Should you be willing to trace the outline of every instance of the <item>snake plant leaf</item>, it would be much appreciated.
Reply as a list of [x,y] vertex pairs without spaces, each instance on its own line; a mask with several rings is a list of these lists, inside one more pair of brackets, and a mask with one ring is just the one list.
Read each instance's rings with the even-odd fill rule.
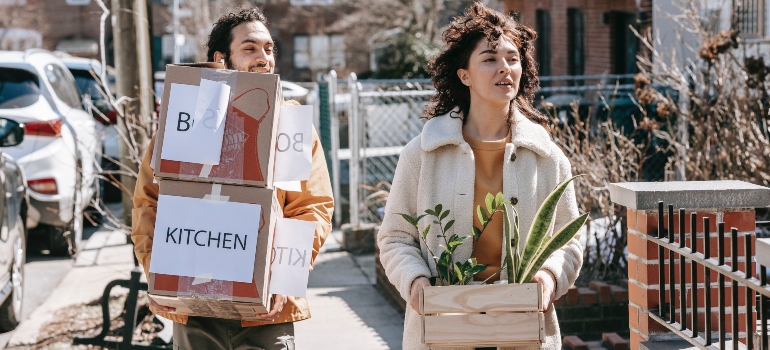
[[519,223],[519,219],[518,214],[515,208],[511,204],[511,209],[514,215],[513,232],[513,237],[511,241],[512,250],[514,255],[513,262],[514,271],[518,271],[521,264],[521,256],[519,246],[520,236]]
[[449,230],[453,225],[455,221],[456,220],[451,220],[444,226],[444,230],[445,232]]
[[495,207],[494,204],[494,200],[495,198],[491,193],[487,193],[486,197],[485,198],[485,203],[488,214],[493,212]]
[[[570,183],[576,178],[583,175],[577,175],[561,183],[552,191],[541,205],[536,215],[528,236],[521,259],[522,262],[531,263],[534,259],[541,247],[553,222],[556,209],[558,202]],[[528,264],[522,264],[517,271],[518,277],[523,277],[524,273],[524,269]]]
[[[506,255],[505,253],[504,263],[506,270],[507,275],[507,280],[511,283],[516,280],[516,278],[513,260],[514,258],[512,246],[510,244],[506,244],[505,249]],[[504,242],[511,242],[511,231],[509,215],[508,209],[507,205],[503,205],[503,214],[504,222],[503,226],[504,230]]]
[[585,223],[589,214],[586,213],[572,220],[549,239],[535,258],[529,265],[521,276],[522,277],[517,283],[524,283],[530,281],[534,275],[542,266],[547,258],[554,252],[562,247],[573,238]]

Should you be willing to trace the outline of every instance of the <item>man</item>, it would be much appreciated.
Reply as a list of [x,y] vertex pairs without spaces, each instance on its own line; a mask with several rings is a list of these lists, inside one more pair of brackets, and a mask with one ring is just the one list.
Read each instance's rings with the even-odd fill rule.
[[[274,295],[272,309],[266,314],[259,315],[260,321],[242,321],[169,314],[175,309],[162,306],[150,299],[151,309],[158,314],[174,321],[174,349],[294,349],[294,322],[310,317],[307,301],[302,298]],[[266,18],[259,9],[240,9],[222,16],[214,26],[208,40],[208,61],[224,62],[228,69],[253,72],[273,73],[275,64],[274,43],[266,25]],[[317,134],[313,129],[312,168],[309,180],[302,181],[301,192],[287,192],[277,189],[276,195],[283,208],[284,217],[317,222],[311,264],[331,230],[331,219],[334,206],[330,181],[323,152]],[[154,138],[144,158],[138,175],[134,199],[132,239],[135,245],[135,253],[149,277],[149,270],[157,208],[158,184],[153,182],[153,171],[149,165],[154,144]]]

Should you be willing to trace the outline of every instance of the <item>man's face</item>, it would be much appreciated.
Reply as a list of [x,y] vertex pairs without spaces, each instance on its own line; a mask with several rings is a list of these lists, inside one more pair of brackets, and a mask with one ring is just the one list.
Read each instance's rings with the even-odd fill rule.
[[[232,29],[232,40],[230,44],[230,57],[226,59],[226,67],[231,70],[265,73],[273,73],[275,65],[274,47],[274,43],[269,32],[263,23],[258,21],[241,23]],[[214,55],[216,61],[225,56],[218,52]]]

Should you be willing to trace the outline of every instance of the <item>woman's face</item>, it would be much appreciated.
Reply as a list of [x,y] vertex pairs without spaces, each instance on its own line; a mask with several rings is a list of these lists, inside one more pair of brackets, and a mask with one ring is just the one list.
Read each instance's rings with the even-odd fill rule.
[[481,99],[494,104],[508,104],[517,94],[522,72],[522,68],[519,51],[515,45],[509,40],[501,38],[495,48],[487,39],[480,40],[471,54],[467,68],[456,71],[463,84],[469,87],[471,94],[471,100]]

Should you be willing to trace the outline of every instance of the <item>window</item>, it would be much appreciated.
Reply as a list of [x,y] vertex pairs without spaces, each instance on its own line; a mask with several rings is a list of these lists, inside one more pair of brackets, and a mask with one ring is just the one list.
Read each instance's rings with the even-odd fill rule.
[[106,100],[107,98],[105,93],[96,77],[96,73],[89,70],[70,69],[70,71],[74,77],[77,85],[81,94],[85,95],[89,95],[92,100]]
[[584,18],[583,11],[579,9],[568,9],[568,75],[583,75],[585,66],[584,43]]
[[291,0],[290,3],[292,5],[302,6],[313,5],[330,5],[334,4],[334,0]]
[[765,0],[734,0],[734,19],[742,36],[751,37],[760,37],[764,35],[765,19]]
[[38,78],[34,73],[22,69],[0,68],[0,109],[6,109],[27,107],[38,101],[40,94]]
[[294,67],[300,69],[311,69],[315,70],[322,69],[335,69],[339,70],[345,68],[345,56],[346,48],[344,35],[314,35],[310,36],[304,35],[295,35],[293,41],[293,47]]
[[542,76],[551,76],[551,25],[549,12],[545,10],[537,10],[536,15],[536,30],[538,34],[538,37],[535,42],[535,46],[537,61],[539,64],[539,74]]
[[610,12],[611,44],[611,62],[613,74],[633,74],[637,72],[636,60],[636,56],[638,49],[638,39],[629,27],[636,27],[636,14],[632,13],[618,12]]
[[81,109],[82,107],[79,95],[78,94],[78,89],[71,75],[66,72],[60,67],[56,65],[50,64],[45,67],[45,74],[55,93],[64,103],[73,108]]

